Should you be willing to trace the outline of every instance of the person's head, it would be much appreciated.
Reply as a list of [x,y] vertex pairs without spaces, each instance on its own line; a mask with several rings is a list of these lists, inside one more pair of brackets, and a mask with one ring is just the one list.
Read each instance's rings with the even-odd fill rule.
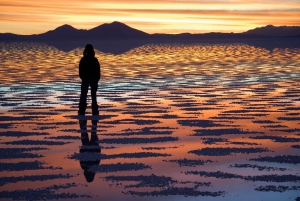
[[85,47],[84,52],[83,50],[83,55],[86,56],[95,56],[95,54],[93,46],[91,44],[87,44]]
[[93,182],[95,175],[95,173],[93,172],[87,171],[89,170],[84,170],[84,175],[86,179],[87,182],[89,183]]

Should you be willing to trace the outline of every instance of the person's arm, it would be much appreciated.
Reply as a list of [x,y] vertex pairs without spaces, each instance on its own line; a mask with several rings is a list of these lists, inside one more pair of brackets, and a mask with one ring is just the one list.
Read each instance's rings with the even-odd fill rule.
[[97,58],[96,61],[97,69],[96,67],[97,71],[96,75],[98,75],[97,78],[98,82],[100,80],[101,74],[100,64],[98,60]]

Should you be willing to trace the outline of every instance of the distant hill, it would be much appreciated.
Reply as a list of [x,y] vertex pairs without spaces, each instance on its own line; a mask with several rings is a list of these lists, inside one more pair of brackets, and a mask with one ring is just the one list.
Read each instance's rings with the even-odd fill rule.
[[35,37],[42,38],[67,38],[71,37],[76,38],[80,38],[84,36],[86,32],[86,30],[79,30],[69,25],[66,24],[61,26],[53,30],[51,30],[42,34],[35,35],[37,36]]
[[118,22],[114,22],[109,24],[106,23],[94,28],[87,31],[87,36],[93,38],[139,38],[144,38],[149,37],[149,34],[148,34],[144,32],[130,27],[125,24]]
[[77,29],[71,26],[66,24],[41,34],[27,35],[19,35],[10,33],[6,33],[0,34],[0,40],[29,39],[29,40],[40,39],[77,39],[75,38],[86,39],[91,38],[96,39],[119,38],[146,38],[151,35],[144,32],[130,27],[125,24],[118,22],[113,22],[109,24],[106,23],[96,27],[89,30]]
[[253,29],[243,33],[216,33],[194,34],[189,33],[173,34],[149,34],[139,30],[135,29],[124,24],[120,22],[114,22],[110,23],[106,23],[91,29],[87,30],[81,29],[77,29],[71,26],[66,24],[41,34],[27,35],[20,35],[9,33],[0,33],[0,41],[13,40],[34,40],[63,39],[61,40],[70,39],[110,39],[108,38],[117,39],[115,38],[122,39],[136,38],[143,39],[185,39],[183,40],[190,39],[244,39],[263,38],[271,36],[292,36],[294,38],[300,35],[300,27],[289,27],[285,26],[277,27],[270,25],[263,27]]
[[49,31],[43,34],[38,35],[39,38],[145,38],[149,36],[150,35],[146,33],[130,27],[122,23],[118,22],[113,22],[109,24],[106,23],[96,27],[89,30],[79,30],[69,25],[64,25],[57,28],[55,30]]
[[293,36],[300,35],[300,26],[278,26],[268,25],[264,27],[261,27],[249,30],[243,33],[248,34],[252,34],[266,36],[282,36],[280,37]]

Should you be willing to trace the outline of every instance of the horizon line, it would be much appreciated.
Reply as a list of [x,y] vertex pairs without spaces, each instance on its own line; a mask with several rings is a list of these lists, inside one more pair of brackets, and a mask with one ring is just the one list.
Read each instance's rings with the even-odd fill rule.
[[171,35],[188,34],[194,35],[197,34],[207,34],[212,33],[231,34],[241,34],[253,29],[265,27],[269,26],[276,27],[300,27],[300,26],[291,26],[285,25],[279,26],[275,26],[271,24],[265,25],[266,26],[256,27],[252,29],[249,29],[245,31],[241,32],[218,32],[212,31],[212,32],[194,33],[189,32],[171,33],[159,33],[161,32],[153,33],[148,33],[144,31],[133,27],[126,24],[122,22],[116,21],[114,21],[110,23],[104,23],[96,26],[89,29],[82,29],[74,27],[73,25],[67,24],[60,25],[53,29],[47,30],[45,32],[30,34],[19,34],[11,32],[0,33],[1,34],[12,34],[22,36],[32,36],[46,33],[50,31],[53,31],[60,27],[67,26],[69,26],[77,30],[82,30],[87,31],[100,26],[106,24],[120,23],[125,25],[129,27],[143,32],[150,35],[161,34]]

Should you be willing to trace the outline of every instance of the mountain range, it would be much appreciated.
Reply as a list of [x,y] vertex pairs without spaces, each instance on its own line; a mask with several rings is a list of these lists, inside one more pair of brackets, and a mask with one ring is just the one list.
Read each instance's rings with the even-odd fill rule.
[[261,27],[249,30],[244,33],[249,34],[253,34],[267,36],[277,36],[281,37],[292,36],[300,36],[300,26],[279,26],[277,27],[272,25],[268,25],[264,27]]
[[114,22],[110,23],[106,23],[91,29],[87,30],[81,29],[77,29],[71,26],[66,24],[41,34],[27,35],[19,35],[11,33],[0,33],[0,41],[11,40],[21,40],[25,39],[30,40],[58,39],[127,39],[131,38],[148,39],[153,39],[157,38],[162,39],[187,39],[226,38],[234,39],[245,38],[254,38],[277,37],[300,37],[300,26],[281,26],[277,27],[272,25],[268,25],[264,27],[257,28],[241,33],[221,33],[215,32],[200,34],[183,33],[179,34],[149,34],[145,32],[132,28],[127,25],[120,22]]

